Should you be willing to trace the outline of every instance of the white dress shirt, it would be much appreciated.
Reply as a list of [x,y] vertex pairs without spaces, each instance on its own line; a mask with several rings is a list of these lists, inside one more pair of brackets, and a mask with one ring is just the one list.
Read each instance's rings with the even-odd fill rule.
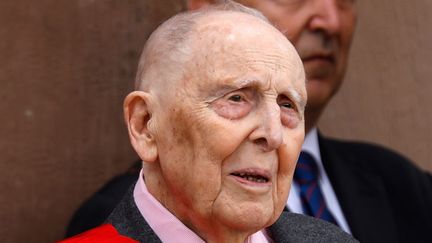
[[[323,194],[324,199],[329,210],[331,212],[339,226],[347,233],[351,233],[348,225],[336,196],[326,172],[323,166],[320,151],[318,140],[318,134],[316,126],[306,135],[304,143],[302,147],[302,151],[308,152],[315,160],[317,164],[319,173],[318,182]],[[291,212],[299,213],[304,214],[299,194],[299,187],[293,180],[293,184],[290,191],[287,206]]]

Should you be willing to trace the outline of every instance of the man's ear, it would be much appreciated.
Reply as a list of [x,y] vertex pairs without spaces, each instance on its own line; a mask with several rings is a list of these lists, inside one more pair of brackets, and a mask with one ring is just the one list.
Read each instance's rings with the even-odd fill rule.
[[127,95],[124,101],[124,117],[128,130],[131,143],[135,150],[143,161],[148,162],[155,162],[158,156],[157,146],[153,132],[155,132],[148,128],[152,118],[151,105],[151,98],[150,94],[142,91],[134,91]]
[[187,0],[187,9],[190,10],[196,10],[209,5],[215,3],[215,0]]

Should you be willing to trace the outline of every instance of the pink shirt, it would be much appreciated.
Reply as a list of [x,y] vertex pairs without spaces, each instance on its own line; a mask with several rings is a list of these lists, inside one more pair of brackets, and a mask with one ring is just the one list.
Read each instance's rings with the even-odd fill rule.
[[[148,191],[143,178],[143,173],[141,169],[139,178],[134,189],[134,200],[140,212],[154,232],[160,238],[163,243],[202,243],[206,242],[202,239],[186,226],[154,198]],[[251,235],[246,242],[251,243],[267,243],[272,242],[266,233],[264,229]]]

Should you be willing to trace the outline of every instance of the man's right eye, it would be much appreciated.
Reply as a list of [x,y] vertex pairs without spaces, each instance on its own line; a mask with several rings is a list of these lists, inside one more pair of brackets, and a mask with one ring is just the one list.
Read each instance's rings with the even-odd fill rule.
[[230,101],[238,102],[242,101],[242,96],[237,94],[235,95],[233,95],[228,98]]
[[212,109],[219,115],[230,120],[234,120],[242,118],[248,114],[254,106],[255,102],[255,94],[253,90],[247,89],[241,89],[243,90],[238,90],[228,93],[216,100],[211,103]]

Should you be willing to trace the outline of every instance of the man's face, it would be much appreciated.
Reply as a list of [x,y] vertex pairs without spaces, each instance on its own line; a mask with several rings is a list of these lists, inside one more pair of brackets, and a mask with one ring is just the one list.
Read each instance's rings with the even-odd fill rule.
[[303,111],[306,100],[305,79],[301,62],[294,49],[278,31],[256,19],[249,16],[236,17],[235,26],[232,20],[224,22],[225,18],[234,18],[226,12],[226,16],[206,17],[199,25],[191,42],[193,49],[191,58],[185,65],[183,79],[171,87],[160,89],[156,95],[160,98],[152,118],[155,122],[152,130],[155,134],[160,164],[167,190],[164,205],[191,228],[207,225],[213,227],[216,232],[220,224],[233,231],[245,229],[255,231],[271,224],[277,219],[285,204],[297,158],[304,138],[304,116]]
[[239,2],[245,5],[259,10],[294,44],[304,64],[305,69],[308,82],[307,86],[308,98],[308,109],[319,113],[338,89],[342,81],[346,69],[349,49],[352,37],[355,27],[356,17],[355,0],[239,0]]

